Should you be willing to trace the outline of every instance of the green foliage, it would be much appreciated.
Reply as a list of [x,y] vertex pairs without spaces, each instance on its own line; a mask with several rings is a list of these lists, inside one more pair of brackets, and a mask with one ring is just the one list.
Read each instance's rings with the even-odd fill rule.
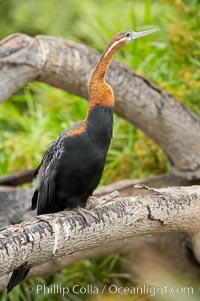
[[[17,0],[0,0],[0,39],[15,32],[22,32],[33,35],[42,34],[61,36],[84,43],[102,51],[110,38],[115,32],[127,29],[141,30],[156,27],[161,29],[158,33],[136,41],[124,48],[117,54],[116,58],[130,66],[154,82],[175,95],[200,117],[200,98],[199,94],[200,84],[200,48],[199,35],[200,5],[198,0],[182,1],[148,0],[144,1],[102,0],[98,1],[86,0],[82,1],[76,0],[50,0]],[[84,118],[87,108],[87,102],[78,97],[41,83],[34,82],[28,85],[0,107],[0,176],[30,168],[36,168],[50,142],[55,139],[62,130],[68,128],[75,122]],[[139,130],[115,115],[114,120],[114,136],[108,155],[105,169],[101,184],[105,184],[124,178],[140,178],[163,173],[168,170],[168,160],[161,150]],[[43,280],[39,278],[27,282],[16,288],[7,298],[5,294],[1,294],[1,300],[60,300],[60,296],[49,296],[30,294],[25,289],[27,283],[35,287],[38,282],[49,284],[58,283],[68,287],[76,283],[84,284],[91,283],[100,286],[127,278],[122,267],[122,257],[112,256],[105,259],[86,260],[69,266],[56,276]],[[77,296],[71,295],[61,299],[64,300],[83,300]]]
[[[29,300],[27,301],[37,300],[41,301],[46,300],[60,300],[62,292],[58,289],[61,287],[67,287],[70,291],[61,300],[72,300],[76,301],[88,299],[88,291],[83,294],[73,294],[73,288],[76,284],[80,286],[74,289],[77,291],[82,287],[86,288],[89,283],[91,286],[88,289],[91,291],[91,287],[95,288],[96,286],[101,292],[105,284],[108,289],[108,286],[117,281],[118,284],[123,285],[126,281],[131,279],[131,275],[123,271],[123,267],[126,260],[125,256],[115,255],[105,257],[96,259],[85,260],[74,264],[72,264],[61,272],[51,277],[45,278],[38,277],[24,282],[19,286],[16,287],[9,295],[7,299],[5,294],[2,294],[2,298],[1,301],[7,300],[8,301]],[[48,288],[50,291],[52,287],[58,288],[56,293],[56,289],[52,290],[52,294],[48,294]],[[38,293],[38,286],[44,287]]]
[[[67,93],[61,90],[56,89],[40,83],[31,83],[21,92],[15,95],[0,108],[0,124],[1,129],[0,133],[2,137],[0,144],[0,149],[4,154],[1,158],[0,166],[2,173],[10,173],[14,171],[31,168],[36,168],[42,158],[43,153],[47,148],[51,141],[55,139],[61,131],[71,126],[76,121],[84,117],[87,107],[87,103],[75,96],[72,97]],[[31,143],[26,142],[31,141]]]

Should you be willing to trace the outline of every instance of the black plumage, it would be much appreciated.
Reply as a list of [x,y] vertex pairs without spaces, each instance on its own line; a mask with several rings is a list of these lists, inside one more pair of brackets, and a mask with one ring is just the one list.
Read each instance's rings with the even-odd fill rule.
[[97,186],[100,180],[106,160],[106,156],[112,135],[113,109],[109,107],[104,107],[97,105],[92,111],[89,116],[87,126],[83,132],[69,138],[68,133],[73,131],[81,126],[82,122],[76,124],[69,130],[63,131],[59,137],[54,141],[46,152],[40,166],[38,167],[37,186],[32,201],[32,209],[37,208],[37,215],[56,212],[77,207],[85,207],[88,198]]

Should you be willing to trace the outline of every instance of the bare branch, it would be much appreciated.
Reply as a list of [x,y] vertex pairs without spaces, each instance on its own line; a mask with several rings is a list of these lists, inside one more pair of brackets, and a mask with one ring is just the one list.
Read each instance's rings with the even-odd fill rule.
[[145,186],[137,186],[135,190],[134,196],[123,198],[118,198],[113,201],[94,209],[93,212],[99,218],[88,217],[91,219],[89,225],[85,224],[81,217],[75,213],[71,212],[61,212],[56,214],[42,215],[31,219],[20,224],[6,227],[0,231],[0,275],[4,275],[9,272],[17,268],[23,264],[27,264],[28,267],[32,267],[65,255],[80,258],[80,252],[83,251],[86,257],[88,252],[97,248],[105,248],[111,244],[117,244],[128,241],[134,237],[149,234],[155,234],[167,232],[194,232],[198,230],[200,226],[200,186],[183,187],[160,189],[151,189]]
[[[200,120],[182,104],[176,100],[173,96],[167,93],[130,69],[122,64],[113,62],[108,74],[108,80],[114,89],[116,100],[116,105],[115,109],[116,113],[140,128],[160,146],[165,152],[173,163],[173,173],[181,177],[189,179],[195,178],[200,179]],[[40,36],[32,38],[22,34],[17,34],[7,38],[0,43],[0,101],[5,100],[16,91],[27,83],[33,80],[37,80],[45,82],[83,97],[87,99],[87,84],[89,76],[99,57],[99,53],[85,46],[59,38]]]
[[[86,250],[78,252],[50,261],[38,266],[32,268],[27,277],[27,279],[32,278],[38,276],[42,276],[53,275],[58,272],[65,267],[70,264],[86,258],[91,258],[104,255],[103,256],[116,253],[120,253],[122,254],[129,253],[134,254],[135,258],[141,257],[141,253],[145,251],[145,258],[147,261],[146,250],[153,250],[157,252],[157,256],[164,256],[166,262],[182,274],[186,273],[187,280],[188,278],[195,279],[193,278],[199,279],[200,273],[199,265],[194,263],[193,257],[192,259],[187,250],[190,239],[185,233],[165,233],[165,236],[162,232],[162,234],[152,235],[148,235],[137,237],[135,237],[128,239],[125,244],[124,241],[118,241],[100,248],[94,248],[90,250]],[[0,277],[0,291],[6,288],[9,280],[11,276],[10,273]],[[141,261],[134,261],[134,269],[137,269],[139,264],[140,266],[139,270],[141,270]],[[173,240],[173,249],[170,245]],[[152,258],[150,258],[151,262],[152,264]],[[145,270],[146,273],[146,267]]]
[[32,181],[34,177],[34,170],[25,170],[27,171],[18,172],[8,176],[2,177],[0,179],[0,188],[1,186],[5,186],[14,187],[19,186]]

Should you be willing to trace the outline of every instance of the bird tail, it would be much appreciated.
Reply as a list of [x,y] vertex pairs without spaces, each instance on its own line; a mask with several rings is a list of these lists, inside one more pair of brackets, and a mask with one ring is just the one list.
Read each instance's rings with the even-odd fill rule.
[[18,269],[13,272],[11,277],[7,286],[7,293],[8,293],[17,285],[22,281],[24,280],[28,273],[30,269],[29,269],[22,267]]

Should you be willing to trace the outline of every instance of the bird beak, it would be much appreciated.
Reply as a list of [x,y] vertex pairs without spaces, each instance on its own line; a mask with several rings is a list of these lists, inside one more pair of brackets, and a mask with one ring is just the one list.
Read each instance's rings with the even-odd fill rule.
[[160,29],[152,29],[150,30],[138,32],[133,32],[131,39],[132,40],[145,36],[153,33],[159,30]]

